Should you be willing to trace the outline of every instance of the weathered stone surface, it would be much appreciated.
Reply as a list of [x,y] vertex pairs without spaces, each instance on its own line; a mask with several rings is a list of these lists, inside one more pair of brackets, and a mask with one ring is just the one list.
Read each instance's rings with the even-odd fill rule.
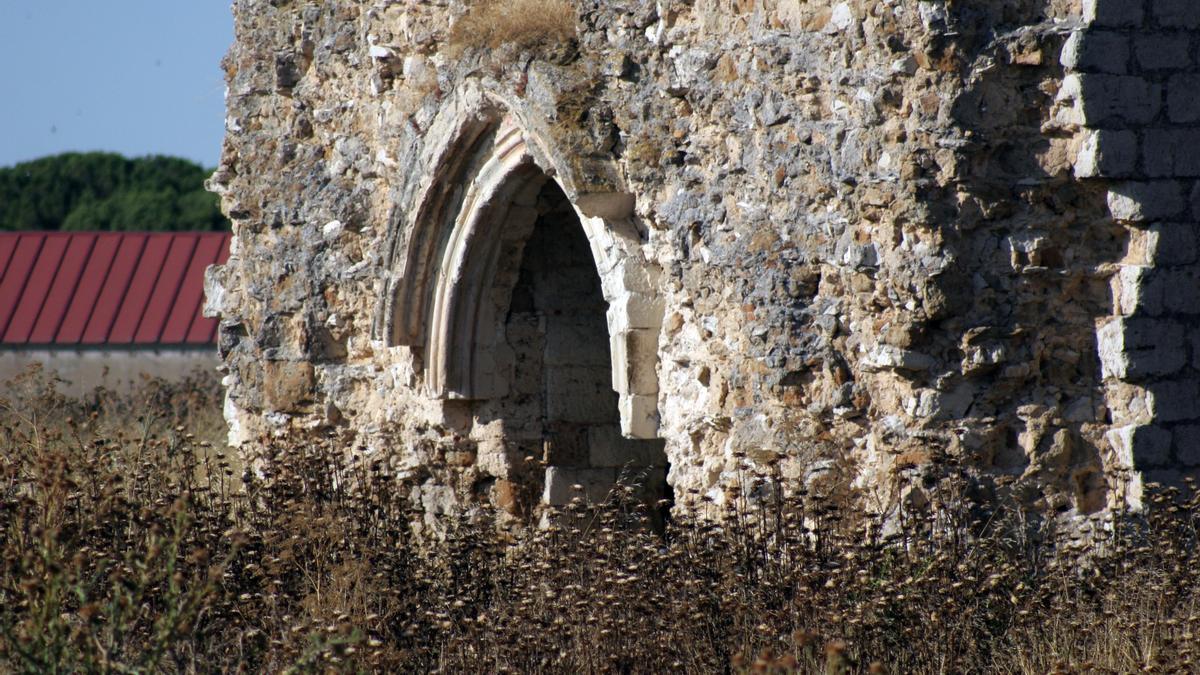
[[1163,180],[1161,181],[1126,182],[1115,185],[1109,193],[1108,200],[1109,208],[1114,218],[1123,221],[1140,222],[1174,218],[1181,216],[1186,208],[1181,186],[1177,181]]
[[1192,424],[1176,426],[1173,430],[1176,456],[1180,464],[1187,467],[1194,467],[1200,465],[1200,425]]
[[1200,75],[1190,74],[1173,75],[1168,82],[1167,89],[1167,103],[1170,122],[1177,124],[1184,124],[1200,121]]
[[266,410],[280,412],[297,412],[301,405],[312,400],[314,384],[314,369],[311,363],[287,361],[268,361],[263,364],[262,381],[262,389]]
[[[1181,0],[1014,0],[1010,2],[574,2],[567,17],[576,37],[568,42],[514,40],[495,48],[450,41],[450,27],[487,3],[303,2],[237,1],[236,43],[225,60],[229,107],[223,160],[209,183],[235,224],[230,262],[209,273],[207,311],[220,316],[232,441],[336,432],[350,445],[393,456],[414,505],[434,515],[490,503],[514,518],[534,522],[538,504],[606,495],[622,466],[664,476],[681,502],[722,495],[749,467],[803,483],[843,466],[872,508],[891,509],[912,457],[951,456],[984,486],[1003,475],[1039,506],[1079,515],[1138,502],[1139,479],[1118,478],[1128,467],[1174,473],[1194,409],[1184,396],[1200,377],[1197,229],[1200,212],[1195,4]],[[1078,475],[1113,476],[1080,487]]]
[[[1079,31],[1074,33],[1064,46],[1060,60],[1063,66],[1082,72],[1094,72],[1123,75],[1129,72],[1130,42],[1128,34],[1112,31],[1095,31],[1087,32]],[[1141,50],[1137,53],[1141,59]]]
[[1183,32],[1173,33],[1154,33],[1138,36],[1134,43],[1134,54],[1140,68],[1144,70],[1178,70],[1191,66],[1191,34]]
[[1197,261],[1198,230],[1197,225],[1190,223],[1157,223],[1149,231],[1153,238],[1151,257],[1151,262],[1156,265],[1169,266],[1191,265]]
[[1083,0],[1083,17],[1085,21],[1091,22],[1098,26],[1113,27],[1132,27],[1141,25],[1144,19],[1143,2],[1139,0]]
[[1200,147],[1200,130],[1190,129],[1154,129],[1146,132],[1143,144],[1143,160],[1146,174],[1152,177],[1193,177],[1200,176],[1200,154],[1195,151],[1195,147]]
[[1139,161],[1139,141],[1135,132],[1122,130],[1096,130],[1086,137],[1075,164],[1075,175],[1080,178],[1127,178],[1135,175]]
[[1077,76],[1080,82],[1082,121],[1086,125],[1101,128],[1122,128],[1128,125],[1143,125],[1149,123],[1158,115],[1162,105],[1162,85],[1139,76],[1125,76],[1105,74],[1084,74]]
[[1117,319],[1106,324],[1098,333],[1100,357],[1105,377],[1127,380],[1141,380],[1149,377],[1175,374],[1186,364],[1186,352],[1184,348],[1184,327],[1176,321],[1138,317],[1129,319]]
[[1155,19],[1164,27],[1178,27],[1192,29],[1200,28],[1200,6],[1190,0],[1151,0],[1153,14]]
[[1166,380],[1155,383],[1149,387],[1153,401],[1153,412],[1155,419],[1161,422],[1174,422],[1192,420],[1200,418],[1200,380],[1191,378],[1180,380]]

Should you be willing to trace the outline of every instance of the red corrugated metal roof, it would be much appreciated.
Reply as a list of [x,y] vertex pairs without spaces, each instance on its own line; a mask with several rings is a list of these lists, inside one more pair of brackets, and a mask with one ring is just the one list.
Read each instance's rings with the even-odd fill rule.
[[213,343],[218,322],[201,316],[204,268],[228,259],[229,233],[107,233],[18,232],[0,234],[0,345],[203,345]]

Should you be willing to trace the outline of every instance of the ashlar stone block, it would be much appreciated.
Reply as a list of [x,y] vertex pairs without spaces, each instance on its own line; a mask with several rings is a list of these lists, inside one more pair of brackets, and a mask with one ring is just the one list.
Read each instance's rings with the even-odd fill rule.
[[612,336],[610,340],[610,349],[612,356],[613,380],[613,388],[621,394],[654,395],[658,393],[658,384],[656,368],[657,331],[638,329],[632,329]]
[[594,324],[583,322],[570,322],[556,318],[552,320],[552,329],[546,331],[545,344],[545,362],[548,367],[579,365],[604,367],[608,364],[609,356],[606,347],[606,340],[602,329],[598,332]]
[[632,329],[656,329],[661,326],[664,309],[662,300],[652,295],[637,293],[623,293],[610,301],[607,316],[610,335],[616,334]]
[[1184,347],[1184,330],[1181,324],[1171,320],[1134,317],[1113,320],[1101,327],[1097,333],[1103,377],[1127,380],[1138,380],[1146,377],[1168,375],[1178,372],[1186,363],[1187,353]]
[[1200,425],[1189,424],[1175,427],[1173,433],[1176,457],[1180,464],[1190,467],[1200,466]]
[[1200,378],[1186,378],[1175,380],[1165,380],[1153,383],[1148,387],[1151,397],[1152,413],[1156,422],[1163,423],[1194,420],[1200,417]]
[[561,366],[546,369],[545,375],[546,391],[546,414],[548,418],[567,422],[582,423],[605,422],[613,404],[612,399],[615,395],[609,387],[602,385],[597,385],[594,368],[581,366]]
[[1170,462],[1173,437],[1171,431],[1157,425],[1139,425],[1119,428],[1109,433],[1107,437],[1119,455],[1126,457],[1134,468],[1139,470],[1166,465]]
[[1173,435],[1171,431],[1160,426],[1152,425],[1131,425],[1112,429],[1106,434],[1106,438],[1119,459],[1120,464],[1140,470],[1164,466],[1170,463]]
[[657,396],[622,394],[619,400],[619,408],[622,434],[628,438],[641,439],[653,439],[658,437],[659,415],[657,405]]
[[1157,266],[1168,266],[1187,265],[1197,261],[1197,226],[1189,223],[1157,223],[1147,231],[1149,257],[1151,262]]
[[1140,26],[1145,18],[1141,0],[1084,0],[1083,5],[1084,20],[1101,27],[1131,27]]
[[1167,108],[1169,121],[1175,124],[1185,124],[1200,121],[1200,74],[1177,74],[1167,81]]
[[1171,313],[1193,315],[1200,314],[1200,270],[1181,268],[1182,269],[1159,270],[1155,273],[1161,280],[1164,311]]
[[1103,74],[1079,74],[1071,77],[1078,77],[1081,96],[1080,104],[1084,126],[1100,128],[1124,128],[1129,125],[1143,125],[1152,121],[1160,112],[1162,105],[1162,86],[1140,77]]
[[[1152,0],[1152,10],[1154,18],[1161,26],[1192,29],[1200,27],[1200,4],[1193,0]],[[1136,4],[1127,0],[1115,0],[1118,2],[1126,2]],[[1105,0],[1111,4],[1114,0]]]
[[615,484],[617,476],[617,468],[571,468],[550,466],[546,470],[543,497],[544,503],[554,506],[564,506],[576,497],[581,497],[591,503],[603,502],[608,496]]
[[1143,158],[1146,174],[1154,178],[1172,177],[1176,178],[1200,176],[1200,154],[1197,150],[1200,146],[1200,130],[1190,129],[1159,129],[1146,132],[1143,147]]
[[1065,44],[1060,56],[1060,63],[1067,68],[1085,72],[1095,72],[1113,74],[1127,74],[1129,69],[1130,46],[1128,36],[1114,31],[1093,30],[1074,32]]
[[1118,184],[1111,188],[1107,198],[1109,209],[1114,219],[1129,222],[1143,222],[1176,218],[1186,209],[1181,185],[1175,181],[1163,181],[1131,181]]
[[1100,177],[1119,178],[1132,176],[1136,170],[1139,154],[1138,136],[1133,131],[1101,129],[1091,131],[1086,138],[1078,156],[1074,168],[1075,175],[1080,178]]
[[1164,288],[1163,275],[1153,268],[1139,265],[1124,265],[1113,279],[1114,287],[1114,303],[1117,313],[1123,316],[1132,316],[1136,314],[1147,316],[1157,316],[1162,314],[1164,305]]
[[588,444],[590,465],[594,467],[635,467],[666,466],[666,458],[661,440],[649,440],[629,439],[622,436],[618,427],[613,425],[591,426],[588,430]]
[[1144,70],[1179,70],[1187,68],[1191,64],[1190,51],[1190,36],[1186,33],[1152,33],[1137,36],[1134,43],[1134,53],[1137,64]]

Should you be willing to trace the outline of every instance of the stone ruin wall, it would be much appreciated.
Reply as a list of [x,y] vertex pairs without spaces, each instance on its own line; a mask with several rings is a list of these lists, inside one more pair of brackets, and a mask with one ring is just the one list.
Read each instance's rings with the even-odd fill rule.
[[[830,474],[851,475],[873,509],[922,502],[922,476],[945,459],[1043,511],[1082,516],[1139,502],[1142,479],[1177,480],[1200,464],[1200,308],[1196,230],[1200,215],[1200,5],[1189,0],[989,0],[981,2],[886,0],[575,0],[576,40],[483,49],[451,43],[451,28],[469,9],[461,2],[235,0],[236,42],[226,58],[229,113],[222,163],[210,183],[235,225],[230,262],[208,273],[208,310],[220,317],[232,442],[240,446],[321,441],[385,464],[410,487],[413,504],[433,515],[487,501],[520,519],[569,496],[573,482],[601,492],[621,465],[643,467],[647,483],[667,479],[679,504],[707,495],[719,502],[747,463],[764,467],[792,486]],[[580,251],[591,252],[595,275],[575,275]]]

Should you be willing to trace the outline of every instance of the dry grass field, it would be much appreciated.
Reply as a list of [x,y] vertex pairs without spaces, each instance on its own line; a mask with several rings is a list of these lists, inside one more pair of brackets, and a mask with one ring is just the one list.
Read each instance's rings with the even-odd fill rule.
[[[947,463],[938,501],[894,527],[859,515],[846,497],[799,491],[752,505],[735,498],[714,521],[679,518],[658,532],[648,527],[640,506],[615,493],[604,506],[575,505],[558,514],[552,527],[515,534],[498,533],[486,520],[453,522],[441,541],[418,540],[412,533],[410,505],[386,464],[347,460],[340,447],[280,447],[259,458],[260,476],[245,478],[220,445],[219,391],[202,379],[176,388],[150,382],[140,394],[120,400],[100,393],[85,401],[64,400],[37,374],[10,384],[0,408],[0,672],[706,672],[903,673],[1194,672],[1200,620],[1196,529],[1200,500],[1166,491],[1146,514],[1114,520],[1103,536],[1085,544],[1010,510],[971,504],[962,477]],[[744,489],[763,479],[747,472]]]

